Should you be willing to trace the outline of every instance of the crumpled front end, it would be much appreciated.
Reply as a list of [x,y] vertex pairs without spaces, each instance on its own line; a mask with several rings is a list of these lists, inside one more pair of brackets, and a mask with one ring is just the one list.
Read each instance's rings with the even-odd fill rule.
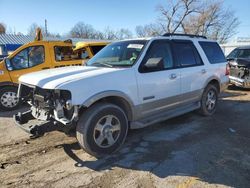
[[250,62],[246,60],[241,59],[237,59],[239,60],[232,61],[229,63],[230,69],[230,77],[229,75],[230,83],[231,83],[237,86],[245,88],[250,88]]
[[[78,106],[72,106],[71,101],[71,93],[66,90],[51,90],[23,84],[19,85],[18,95],[21,100],[28,103],[31,106],[29,112],[19,113],[14,116],[15,120],[19,126],[23,126],[20,128],[24,128],[24,125],[27,124],[30,120],[35,119],[46,122],[50,121],[59,122],[64,125],[69,126],[73,125],[76,120],[77,122],[78,114]],[[29,129],[28,131],[24,129],[27,132],[31,132]]]

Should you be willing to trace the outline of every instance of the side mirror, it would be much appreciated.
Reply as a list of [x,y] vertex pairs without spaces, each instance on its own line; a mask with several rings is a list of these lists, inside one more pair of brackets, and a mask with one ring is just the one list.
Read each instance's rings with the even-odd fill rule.
[[144,67],[146,70],[147,71],[155,71],[164,69],[163,58],[159,57],[160,58],[152,58],[148,59],[144,66]]
[[13,67],[12,66],[9,58],[6,58],[4,59],[7,70],[12,71],[13,69]]

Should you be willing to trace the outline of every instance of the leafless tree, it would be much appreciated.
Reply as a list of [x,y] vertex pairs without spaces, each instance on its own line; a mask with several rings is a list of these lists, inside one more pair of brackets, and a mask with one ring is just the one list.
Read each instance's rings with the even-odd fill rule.
[[5,24],[1,23],[0,24],[0,34],[5,34],[6,32],[6,28]]
[[96,38],[96,32],[92,25],[88,24],[86,24],[83,22],[78,22],[78,23],[74,25],[70,32],[70,36],[72,37],[79,38],[92,39]]
[[183,21],[181,25],[184,32],[184,33],[188,33],[208,36],[208,37],[212,39],[217,40],[221,43],[224,43],[234,35],[236,34],[236,30],[239,25],[239,22],[233,11],[228,9],[225,10],[221,1],[216,1],[218,2],[207,2],[202,5],[204,6],[201,6],[199,14],[190,17],[184,21]]
[[162,29],[161,25],[157,24],[146,24],[148,25],[141,26],[137,26],[135,29],[137,36],[140,37],[154,36],[161,35],[163,32],[163,27]]
[[119,39],[127,39],[132,38],[133,34],[132,33],[129,29],[122,28],[117,31],[116,32],[116,38]]
[[190,15],[196,13],[198,13],[199,9],[199,1],[197,0],[178,0],[176,1],[172,0],[168,0],[167,2],[166,9],[164,5],[159,5],[157,8],[160,14],[159,24],[163,27],[165,31],[169,33],[173,33],[177,32],[184,20]]
[[[213,0],[215,1],[207,0],[202,1],[200,0],[168,0],[166,6],[161,5],[157,7],[157,11],[159,12],[160,16],[156,23],[157,24],[150,24],[143,26],[139,26],[135,29],[138,36],[145,35],[150,36],[154,36],[154,33],[161,34],[166,33],[174,33],[178,32],[191,34],[204,35],[210,38],[217,40],[222,43],[225,42],[235,34],[239,25],[238,19],[232,10],[226,9],[224,8],[222,0]],[[151,32],[153,31],[159,31],[157,32]]]
[[84,22],[78,22],[71,30],[69,34],[70,37],[82,38],[89,39],[95,39],[112,40],[116,40],[120,39],[131,38],[132,36],[132,32],[127,29],[121,28],[123,29],[114,30],[109,27],[106,27],[103,31],[99,31],[95,29],[94,28],[92,25],[83,23]]

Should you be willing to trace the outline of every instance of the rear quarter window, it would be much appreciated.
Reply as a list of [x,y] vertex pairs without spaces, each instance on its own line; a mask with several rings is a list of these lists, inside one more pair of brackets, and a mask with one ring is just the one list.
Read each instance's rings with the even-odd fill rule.
[[226,59],[222,50],[218,44],[217,42],[199,42],[200,45],[205,53],[205,54],[207,58],[211,64],[224,63],[226,62]]

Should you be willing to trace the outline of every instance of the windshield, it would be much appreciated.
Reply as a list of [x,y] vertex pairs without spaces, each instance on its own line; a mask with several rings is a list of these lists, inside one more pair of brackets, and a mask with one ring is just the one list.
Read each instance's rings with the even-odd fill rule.
[[132,66],[138,58],[142,50],[146,43],[146,40],[132,40],[130,41],[126,41],[116,42],[109,45],[104,48],[99,52],[91,59],[87,62],[87,66],[105,66],[109,67],[120,66]]

